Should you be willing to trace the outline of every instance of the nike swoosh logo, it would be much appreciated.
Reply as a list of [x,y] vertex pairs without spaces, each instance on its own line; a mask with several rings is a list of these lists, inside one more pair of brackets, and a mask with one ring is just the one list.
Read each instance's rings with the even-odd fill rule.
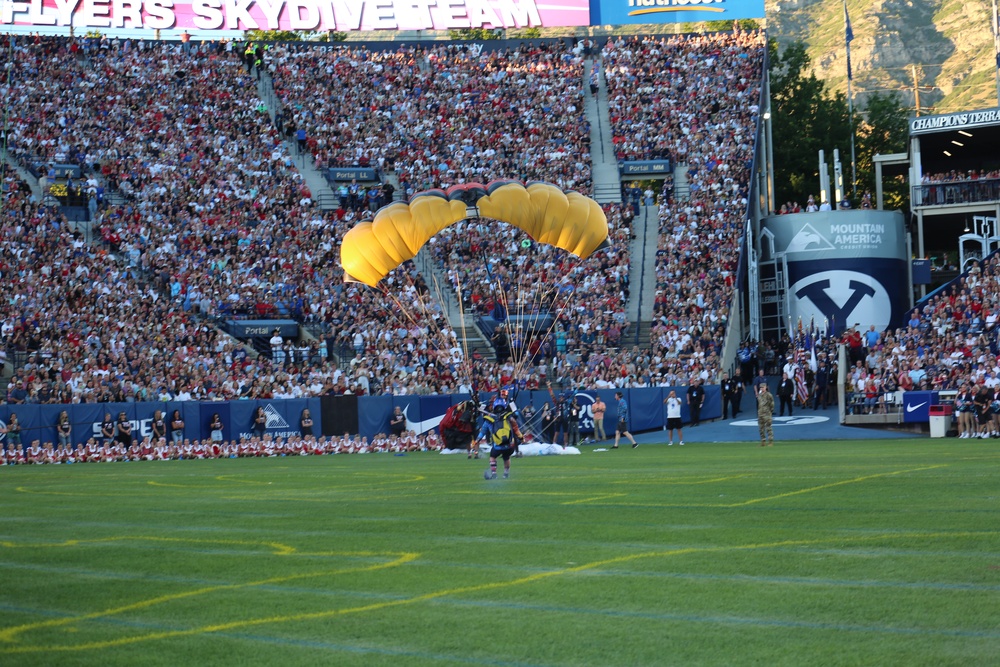
[[444,414],[441,415],[428,420],[420,421],[411,421],[407,414],[409,406],[406,406],[403,411],[404,416],[406,419],[406,429],[421,434],[437,427],[444,418]]
[[907,405],[906,408],[906,413],[910,413],[914,411],[927,404],[927,402],[925,402],[915,405]]

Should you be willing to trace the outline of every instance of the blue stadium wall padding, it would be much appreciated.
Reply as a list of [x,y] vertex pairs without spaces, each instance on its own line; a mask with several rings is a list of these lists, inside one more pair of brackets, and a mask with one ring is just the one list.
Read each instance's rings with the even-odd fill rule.
[[370,438],[378,433],[387,432],[389,420],[393,410],[393,396],[360,396],[358,400],[358,429],[361,436]]
[[152,422],[156,411],[160,409],[167,424],[167,436],[171,436],[170,423],[174,410],[179,410],[184,421],[184,437],[191,440],[208,438],[210,434],[209,426],[212,414],[218,413],[223,422],[224,439],[229,440],[252,434],[252,417],[257,406],[264,407],[268,417],[268,427],[265,431],[275,437],[286,437],[299,434],[302,410],[308,408],[314,421],[314,433],[321,433],[320,398],[298,399],[252,400],[226,402],[159,402],[53,405],[0,405],[0,422],[9,423],[11,413],[16,413],[22,426],[22,443],[27,446],[35,439],[45,442],[58,443],[56,424],[60,413],[66,409],[72,425],[72,440],[74,444],[85,443],[89,437],[100,437],[100,424],[108,412],[116,423],[120,412],[124,411],[132,424],[132,436],[141,441],[143,437],[152,435]]
[[[252,435],[253,417],[257,407],[263,407],[268,417],[266,432],[273,437],[287,437],[299,434],[302,411],[308,407],[314,422],[313,433],[323,434],[321,398],[301,399],[245,400],[226,402],[165,402],[56,405],[0,405],[0,421],[7,425],[11,413],[17,413],[22,426],[22,444],[29,445],[33,439],[57,443],[56,423],[61,410],[67,410],[73,427],[73,444],[84,443],[90,436],[100,436],[100,425],[106,412],[116,421],[120,412],[125,411],[132,424],[132,434],[139,440],[151,433],[151,425],[155,411],[160,410],[169,427],[174,410],[179,410],[184,421],[184,437],[191,440],[209,438],[211,415],[218,413],[223,423],[224,440],[235,440]],[[389,431],[389,419],[396,404],[404,409],[411,425],[417,430],[435,429],[449,406],[467,399],[467,395],[439,396],[362,396],[356,398],[358,434],[369,438]],[[666,412],[663,402],[671,388],[624,389],[629,406],[630,430],[637,432],[659,429],[665,424]],[[560,399],[570,398],[575,394],[581,407],[580,433],[593,433],[593,396],[600,395],[608,406],[605,421],[605,430],[613,433],[617,417],[617,405],[613,389],[593,391],[560,391],[555,394]],[[701,419],[715,419],[721,417],[721,394],[719,386],[707,386]],[[522,408],[530,404],[538,414],[545,403],[552,403],[549,391],[520,391],[515,403]],[[682,401],[686,400],[686,387],[674,387]],[[684,422],[690,421],[686,401],[682,411]],[[482,396],[484,400],[494,398],[491,394]]]

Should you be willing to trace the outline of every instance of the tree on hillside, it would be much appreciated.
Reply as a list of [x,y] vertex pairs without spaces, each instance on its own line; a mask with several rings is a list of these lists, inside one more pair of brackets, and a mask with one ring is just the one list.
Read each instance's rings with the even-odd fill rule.
[[[803,201],[810,193],[818,195],[819,179],[818,150],[825,150],[827,163],[832,166],[834,148],[839,149],[845,190],[850,198],[853,175],[856,179],[858,198],[866,191],[875,192],[874,154],[905,152],[908,134],[907,113],[898,95],[870,95],[862,114],[855,108],[853,123],[855,133],[856,175],[851,173],[851,127],[846,96],[840,92],[830,95],[824,83],[810,72],[810,60],[803,42],[794,42],[780,55],[773,39],[769,45],[776,202]],[[886,208],[899,208],[904,205],[906,194],[905,183],[892,181],[885,184]]]
[[[907,151],[908,126],[908,112],[899,95],[894,92],[885,95],[873,93],[868,96],[863,118],[857,128],[857,157],[859,177],[858,192],[869,191],[874,194],[876,190],[875,181],[874,156],[880,154],[903,153]],[[883,184],[885,205],[886,209],[898,209],[903,207],[908,199],[907,184],[903,178],[885,180]]]
[[776,42],[772,39],[769,45],[772,124],[774,135],[773,146],[776,202],[804,201],[809,194],[818,195],[819,181],[818,150],[827,150],[828,162],[832,162],[832,152],[834,148],[840,149],[841,161],[844,166],[845,185],[849,188],[850,170],[850,128],[846,98],[839,93],[831,98],[826,92],[825,84],[809,71],[810,60],[804,43],[796,42],[788,46],[783,53],[778,54]]

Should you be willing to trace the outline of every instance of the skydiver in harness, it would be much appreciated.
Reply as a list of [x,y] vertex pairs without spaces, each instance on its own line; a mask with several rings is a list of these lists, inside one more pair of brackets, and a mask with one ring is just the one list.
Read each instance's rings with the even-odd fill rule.
[[488,411],[483,411],[483,423],[476,440],[477,447],[481,441],[490,443],[490,466],[484,473],[485,479],[497,479],[497,458],[502,457],[504,462],[504,479],[509,478],[511,456],[515,454],[518,446],[523,439],[513,410],[507,400],[508,394],[507,390],[501,390]]

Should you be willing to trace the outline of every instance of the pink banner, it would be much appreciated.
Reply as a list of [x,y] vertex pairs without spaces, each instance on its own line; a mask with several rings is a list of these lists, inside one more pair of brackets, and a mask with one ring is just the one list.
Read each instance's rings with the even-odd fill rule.
[[335,30],[344,32],[378,30],[443,30],[469,28],[505,28],[585,26],[590,22],[590,0],[182,0],[4,0],[0,5],[0,24],[84,28],[222,30]]

